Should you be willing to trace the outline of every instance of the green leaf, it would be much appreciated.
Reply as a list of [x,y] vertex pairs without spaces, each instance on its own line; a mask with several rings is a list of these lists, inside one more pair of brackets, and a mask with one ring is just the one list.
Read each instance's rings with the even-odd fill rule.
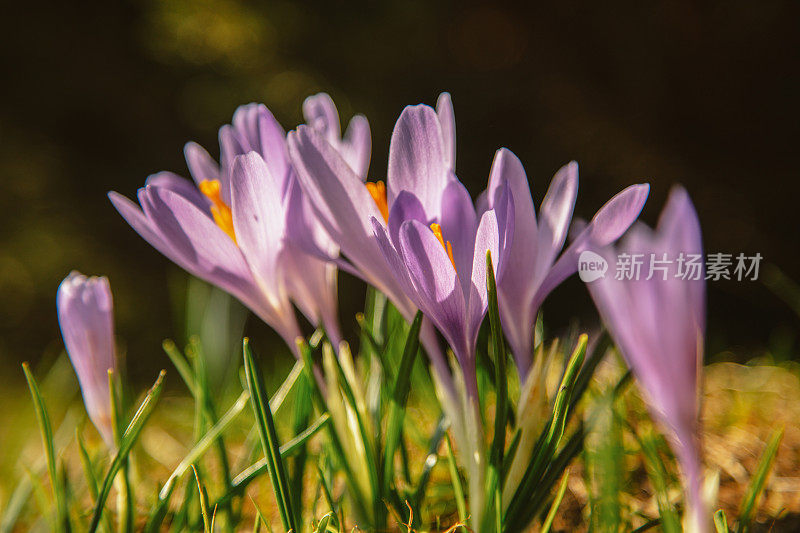
[[154,384],[148,392],[122,436],[119,448],[112,461],[99,493],[90,527],[89,532],[94,533],[98,527],[101,516],[115,476],[127,458],[140,433],[153,411],[163,388],[163,382],[166,371],[162,370]]
[[56,503],[57,525],[58,530],[68,531],[71,529],[66,505],[66,500],[58,480],[55,449],[52,427],[47,409],[36,381],[26,361],[22,366],[34,403],[44,447],[48,471],[52,489]]
[[284,527],[287,531],[298,531],[292,506],[292,502],[284,464],[280,454],[280,446],[260,368],[256,365],[249,347],[249,339],[245,338],[243,342],[244,361],[247,383],[250,394],[250,402],[254,412],[262,444],[279,509]]
[[419,334],[423,317],[422,312],[418,310],[412,323],[406,342],[390,402],[383,461],[384,465],[383,480],[384,494],[388,491],[393,482],[394,474],[394,457],[401,435],[405,411],[405,406],[409,394],[411,373],[415,359],[419,350]]
[[740,507],[739,517],[736,530],[736,533],[748,533],[755,512],[758,499],[762,492],[778,450],[784,432],[784,428],[779,428],[773,432],[762,455],[754,475],[751,479]]

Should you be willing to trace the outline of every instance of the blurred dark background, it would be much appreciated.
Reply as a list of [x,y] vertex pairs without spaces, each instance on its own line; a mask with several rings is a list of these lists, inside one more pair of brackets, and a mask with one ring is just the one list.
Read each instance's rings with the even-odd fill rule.
[[[767,353],[782,359],[797,355],[799,320],[791,308],[792,288],[782,277],[800,279],[797,201],[800,188],[795,162],[800,126],[798,68],[800,5],[796,1],[652,2],[564,2],[548,7],[396,0],[384,2],[245,2],[241,0],[147,1],[21,7],[21,2],[5,7],[0,26],[0,238],[0,361],[11,363],[5,376],[18,374],[18,362],[60,350],[54,300],[57,284],[72,269],[109,276],[115,293],[118,335],[127,346],[130,372],[148,380],[166,363],[159,346],[163,337],[182,337],[182,292],[186,276],[136,235],[112,208],[105,195],[111,188],[132,197],[149,173],[166,168],[186,175],[182,144],[193,139],[217,153],[216,131],[241,103],[264,101],[289,130],[299,122],[303,97],[323,89],[332,94],[346,120],[356,111],[368,115],[373,133],[372,180],[385,176],[390,129],[405,104],[434,103],[439,91],[451,91],[457,115],[458,172],[474,196],[484,187],[494,150],[506,145],[523,160],[538,204],[555,170],[573,158],[581,164],[581,189],[575,214],[588,218],[609,197],[628,184],[648,180],[653,189],[642,219],[653,224],[672,183],[684,183],[699,208],[707,251],[761,253],[765,258],[760,281],[710,283],[709,288],[709,358],[744,360]],[[546,321],[555,334],[577,316],[589,324],[596,320],[583,286],[574,278],[554,293],[545,306]],[[354,332],[353,314],[362,306],[363,286],[342,275],[342,320],[347,331]],[[267,329],[250,318],[246,329],[271,340]]]

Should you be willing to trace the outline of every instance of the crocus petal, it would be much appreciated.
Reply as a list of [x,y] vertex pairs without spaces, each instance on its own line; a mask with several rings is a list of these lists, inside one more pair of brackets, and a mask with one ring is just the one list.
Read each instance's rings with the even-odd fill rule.
[[449,180],[449,171],[439,119],[433,109],[426,105],[406,106],[394,127],[390,147],[387,181],[388,199],[390,206],[402,190],[412,191],[421,201],[429,217],[438,218],[442,193]]
[[184,147],[184,153],[188,168],[195,182],[199,184],[205,181],[219,180],[219,166],[203,147],[193,142],[189,142]]
[[340,123],[337,109],[332,99],[327,93],[322,92],[315,95],[310,96],[305,99],[302,106],[303,115],[307,124],[321,134],[330,144],[335,145],[339,142],[341,131]]
[[637,184],[628,187],[609,200],[595,215],[589,225],[591,239],[595,245],[603,246],[616,240],[629,228],[638,217],[647,199],[650,188],[649,184]]
[[163,171],[148,177],[145,183],[146,186],[162,187],[170,190],[182,196],[210,216],[209,208],[210,204],[209,200],[203,195],[193,183],[171,172]]
[[391,208],[389,215],[388,227],[392,242],[395,247],[399,247],[399,237],[400,229],[403,223],[409,220],[417,220],[422,223],[427,225],[431,222],[427,217],[424,208],[419,200],[415,195],[408,191],[401,191]]
[[446,187],[442,195],[442,201],[440,223],[444,240],[451,243],[453,256],[457,271],[462,281],[464,292],[468,294],[468,284],[472,269],[475,241],[475,232],[477,228],[478,220],[469,194],[460,181],[454,179]]
[[484,213],[480,220],[475,239],[473,263],[471,270],[471,288],[469,304],[470,333],[472,337],[470,342],[474,344],[480,324],[488,306],[486,258],[487,253],[491,253],[493,264],[497,262],[500,256],[499,230],[497,216],[493,209]]
[[444,145],[443,147],[447,165],[450,170],[454,172],[456,157],[456,138],[455,119],[451,96],[448,92],[444,92],[439,95],[436,106],[436,111],[441,127]]
[[540,211],[538,231],[538,243],[535,266],[535,277],[540,281],[553,263],[564,245],[578,192],[578,164],[574,160],[558,171],[551,182]]
[[367,177],[371,155],[371,136],[369,124],[367,118],[362,115],[356,115],[351,119],[344,137],[340,149],[343,157],[348,163],[357,175],[364,179]]
[[178,262],[179,254],[173,250],[171,246],[166,243],[151,222],[145,215],[139,205],[133,202],[124,196],[114,191],[108,192],[108,197],[114,206],[120,214],[137,233],[160,252],[173,261]]
[[462,358],[471,354],[467,343],[465,325],[466,302],[455,270],[446,252],[429,227],[415,220],[404,222],[401,228],[400,235],[401,252],[411,280],[419,297],[419,306],[448,340],[458,357]]
[[66,349],[77,375],[88,414],[109,448],[114,446],[110,399],[107,374],[109,370],[116,370],[112,297],[107,278],[88,278],[76,272],[72,272],[60,284],[57,295],[57,305],[59,324]]
[[640,214],[649,193],[649,184],[636,184],[628,187],[613,197],[599,210],[585,229],[568,247],[552,267],[537,290],[532,306],[537,309],[546,296],[556,287],[566,279],[577,271],[578,258],[581,252],[589,247],[596,248],[613,241],[628,229]]
[[280,201],[280,190],[279,185],[270,173],[263,159],[255,151],[238,157],[234,161],[231,178],[232,192],[232,217],[238,245],[256,279],[266,293],[277,299],[280,291],[278,269],[278,262],[282,247],[285,225],[285,216]]
[[[289,134],[289,150],[301,185],[324,228],[347,256],[365,275],[378,274],[374,278],[384,275],[388,272],[375,264],[375,259],[382,256],[372,236],[370,217],[382,218],[377,206],[361,180],[331,145],[310,127],[301,125],[296,131]],[[377,283],[381,286],[380,279],[369,279]],[[375,273],[375,267],[381,271]]]
[[190,202],[170,190],[156,187],[149,187],[144,189],[140,198],[143,204],[145,214],[162,239],[177,256],[176,262],[197,276],[237,296],[247,304],[252,303],[253,279],[249,269],[240,251],[230,238],[213,221]]
[[696,213],[685,191],[677,187],[672,193],[655,232],[642,225],[634,226],[617,250],[609,245],[600,252],[607,261],[613,261],[618,251],[661,257],[664,253],[672,260],[666,278],[656,275],[650,279],[620,280],[608,276],[586,284],[604,321],[637,379],[653,416],[665,429],[686,480],[685,486],[689,520],[698,531],[707,531],[710,520],[701,494],[702,468],[700,453],[698,407],[698,385],[703,353],[705,280],[686,280],[678,278],[674,256],[680,253],[702,254],[702,245],[699,224]]

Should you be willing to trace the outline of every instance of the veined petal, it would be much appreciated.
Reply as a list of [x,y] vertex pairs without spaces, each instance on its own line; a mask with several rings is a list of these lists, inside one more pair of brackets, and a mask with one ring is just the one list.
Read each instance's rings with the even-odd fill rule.
[[407,106],[394,126],[390,147],[387,183],[389,206],[402,190],[408,190],[420,199],[429,217],[438,218],[442,194],[450,177],[439,118],[431,107],[423,105]]
[[415,220],[404,222],[400,231],[400,244],[403,260],[409,272],[409,276],[419,298],[419,307],[434,323],[460,357],[470,353],[467,343],[465,318],[466,314],[466,300],[454,268],[447,253],[429,227]]
[[636,184],[628,187],[609,200],[595,215],[592,220],[568,247],[551,268],[537,289],[536,296],[532,304],[536,309],[551,291],[566,279],[577,271],[578,258],[581,252],[590,247],[594,248],[601,247],[616,239],[629,228],[639,215],[649,192],[649,184]]
[[285,213],[280,201],[280,187],[270,172],[261,156],[254,151],[245,155],[239,156],[234,160],[231,179],[232,187],[232,217],[238,245],[249,266],[259,283],[272,298],[279,299],[281,281],[278,272],[278,261],[283,248],[283,241],[285,229]]
[[560,169],[553,178],[542,204],[539,219],[535,274],[537,281],[541,281],[563,247],[566,238],[578,191],[578,164],[573,161]]
[[394,246],[399,247],[399,239],[400,229],[403,223],[409,220],[416,220],[426,225],[430,223],[430,219],[427,218],[424,208],[419,200],[415,195],[408,191],[401,191],[391,208],[388,223],[389,235]]
[[442,196],[442,200],[440,221],[443,238],[451,243],[454,262],[465,294],[469,294],[469,281],[471,276],[473,259],[475,247],[475,234],[478,224],[477,217],[469,194],[461,182],[455,179],[446,186]]
[[167,243],[164,240],[158,231],[143,212],[140,206],[130,200],[126,197],[114,191],[111,191],[107,194],[109,199],[120,214],[137,233],[160,252],[173,261],[185,268],[188,268],[181,263],[180,255]]
[[207,197],[205,197],[193,183],[171,172],[163,171],[146,178],[145,186],[163,187],[181,195],[200,209],[210,215],[209,207],[210,203]]
[[497,215],[494,210],[489,210],[482,215],[475,238],[474,253],[471,275],[471,284],[469,306],[469,313],[471,341],[473,344],[479,326],[487,310],[488,302],[486,279],[487,275],[486,264],[486,254],[491,253],[496,272],[500,257],[500,241]]
[[330,144],[325,141],[316,131],[308,126],[299,126],[297,130],[289,134],[289,148],[299,181],[310,202],[320,222],[331,237],[340,246],[342,251],[370,281],[380,283],[380,278],[388,273],[376,243],[372,236],[371,217],[382,219],[382,215],[363,182]]
[[628,187],[609,200],[595,215],[589,225],[590,237],[595,245],[603,246],[616,240],[629,228],[638,217],[647,199],[649,192],[650,184],[636,184]]
[[286,143],[286,132],[267,107],[262,104],[252,103],[238,107],[234,114],[232,123],[236,138],[238,142],[228,142],[225,146],[225,160],[231,165],[236,157],[254,151],[261,155],[273,176],[281,186],[281,191],[284,192],[290,168]]
[[167,189],[155,187],[146,187],[140,196],[145,214],[162,239],[177,256],[176,262],[193,274],[235,295],[248,305],[254,301],[252,294],[254,286],[252,275],[240,251],[227,234],[193,204],[178,194]]
[[443,92],[438,96],[436,107],[436,111],[441,127],[444,145],[443,147],[447,166],[451,171],[455,171],[456,151],[456,136],[455,119],[451,96],[448,92]]

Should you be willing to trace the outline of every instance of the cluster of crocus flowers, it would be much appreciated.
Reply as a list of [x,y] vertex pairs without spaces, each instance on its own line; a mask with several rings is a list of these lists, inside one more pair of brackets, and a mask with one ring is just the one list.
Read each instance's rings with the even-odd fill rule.
[[[338,254],[338,247],[318,223],[298,183],[288,155],[285,131],[264,105],[251,104],[238,108],[231,124],[220,128],[220,164],[216,163],[206,151],[194,142],[185,147],[186,160],[195,184],[170,172],[161,172],[150,177],[138,193],[139,206],[114,191],[108,195],[120,213],[141,236],[167,257],[190,273],[215,285],[235,296],[281,335],[293,350],[300,332],[292,306],[293,301],[313,324],[324,326],[330,338],[336,342],[340,339],[337,311],[336,266],[313,255],[319,249],[330,255]],[[340,137],[338,114],[329,96],[322,94],[308,98],[304,109],[310,127],[334,143],[358,173],[366,174],[370,153],[369,126],[363,117],[355,117],[344,138]]]
[[[334,102],[325,94],[312,96],[302,105],[306,122],[287,134],[264,105],[252,104],[238,108],[231,124],[220,128],[220,164],[194,142],[185,146],[186,161],[195,183],[165,171],[150,177],[138,194],[139,205],[112,191],[109,196],[119,212],[142,237],[180,267],[232,294],[276,330],[293,349],[300,333],[293,304],[315,325],[323,326],[334,347],[342,340],[338,327],[336,275],[341,269],[381,290],[409,322],[420,309],[426,318],[420,336],[431,361],[443,405],[459,444],[467,452],[473,517],[483,512],[483,438],[475,356],[478,331],[487,312],[486,259],[490,254],[497,281],[501,322],[524,384],[532,366],[533,334],[537,314],[546,296],[577,270],[580,252],[591,250],[612,254],[612,245],[637,219],[649,193],[648,184],[631,185],[609,200],[588,223],[580,225],[565,250],[578,188],[578,167],[573,161],[557,172],[537,214],[523,165],[509,149],[499,149],[492,164],[487,189],[475,203],[455,173],[455,119],[450,95],[442,93],[435,108],[426,105],[406,106],[393,128],[386,181],[367,181],[371,147],[369,125],[364,117],[356,116],[343,136]],[[702,343],[703,282],[670,281],[618,282],[609,277],[588,286],[617,343],[647,392],[654,414],[667,428],[684,471],[697,525],[705,520],[699,498],[701,474],[697,436],[697,376]],[[625,246],[638,251],[699,253],[699,225],[685,191],[674,192],[655,234],[637,226]],[[452,369],[435,332],[439,331],[456,357]],[[530,450],[517,451],[523,464]]]
[[685,478],[687,510],[685,530],[695,533],[703,533],[709,529],[710,518],[702,496],[702,471],[699,418],[699,382],[702,365],[705,323],[705,283],[702,271],[688,276],[680,270],[689,256],[703,253],[698,217],[686,191],[677,186],[671,193],[654,232],[642,224],[635,225],[620,245],[598,250],[611,266],[620,252],[671,260],[658,272],[621,280],[610,274],[587,285],[599,312],[640,385],[644,397],[655,419],[659,421],[668,436]]
[[117,368],[114,334],[113,301],[108,279],[104,277],[87,277],[77,272],[72,272],[60,284],[57,294],[57,307],[59,324],[66,350],[77,375],[87,411],[91,420],[110,449],[114,448],[114,436],[108,372]]

